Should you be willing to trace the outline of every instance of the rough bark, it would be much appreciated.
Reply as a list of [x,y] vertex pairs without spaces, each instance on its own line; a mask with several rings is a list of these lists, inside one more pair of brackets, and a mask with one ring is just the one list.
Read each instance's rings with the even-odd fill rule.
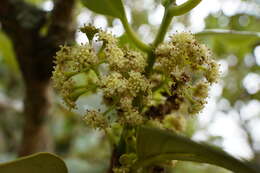
[[[58,49],[60,44],[69,43],[74,39],[75,27],[73,17],[73,11],[76,0],[56,0],[52,11],[49,18],[47,13],[39,9],[20,0],[1,0],[0,11],[0,23],[1,21],[3,31],[7,34],[12,41],[18,63],[24,80],[25,88],[24,111],[24,125],[21,144],[19,150],[19,156],[27,155],[35,152],[52,150],[52,142],[48,130],[47,121],[51,102],[49,95],[50,85],[50,80],[53,63],[53,57]],[[48,32],[45,37],[40,34],[40,29],[49,22]]]

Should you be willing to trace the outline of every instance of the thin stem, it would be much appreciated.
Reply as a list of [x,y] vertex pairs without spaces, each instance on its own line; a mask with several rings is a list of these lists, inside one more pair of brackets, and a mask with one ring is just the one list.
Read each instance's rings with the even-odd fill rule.
[[111,106],[102,114],[106,115],[112,111],[116,108],[116,104],[115,104]]
[[118,145],[114,145],[114,148],[111,156],[109,169],[108,169],[107,173],[113,173],[113,169],[114,167],[118,167],[120,165],[119,160],[120,156],[126,152],[126,147],[125,136],[127,132],[128,128],[127,126],[124,126],[122,131],[121,134],[120,139]]
[[162,21],[161,25],[154,41],[152,45],[154,46],[152,47],[156,47],[163,41],[166,34],[169,26],[172,20],[173,16],[169,13],[167,8],[166,7],[165,11]]
[[172,6],[169,8],[169,12],[171,16],[179,16],[184,14],[188,12],[197,6],[202,0],[190,0],[180,5],[176,6]]
[[[169,26],[172,20],[172,17],[174,17],[170,15],[168,11],[168,8],[165,8],[165,12],[163,17],[161,25],[154,41],[152,45],[153,48],[157,47],[164,39],[165,36],[167,32]],[[148,55],[147,64],[148,64],[146,70],[146,74],[149,75],[150,75],[151,72],[154,64],[155,62],[155,56],[154,52],[150,52]]]
[[79,88],[73,91],[74,92],[70,94],[70,98],[73,100],[77,100],[80,96],[88,92],[89,90],[90,92],[90,89],[85,87],[81,87],[83,88]]
[[[152,45],[153,48],[155,48],[163,41],[166,34],[169,26],[172,20],[173,16],[178,16],[186,13],[191,10],[199,4],[202,0],[190,0],[185,3],[181,5],[177,6],[175,5],[169,4],[169,6],[165,8],[164,16],[160,27],[158,32]],[[148,59],[147,61],[148,65],[146,69],[146,75],[150,75],[151,72],[154,64],[155,62],[155,57],[156,59],[154,52],[152,52],[148,54]]]
[[155,62],[155,56],[154,52],[150,52],[148,55],[147,61],[147,65],[145,71],[146,76],[149,76],[152,70],[153,66]]
[[145,52],[151,52],[152,48],[151,50],[151,47],[139,39],[138,37],[129,24],[126,18],[127,17],[123,18],[122,17],[121,21],[127,33],[130,38],[135,44],[138,48]]
[[206,36],[211,35],[209,36],[216,35],[224,36],[228,35],[243,36],[259,37],[260,39],[260,32],[244,31],[229,30],[221,29],[207,29],[209,30],[205,30],[201,32],[196,33],[195,35],[198,36]]
[[153,47],[155,47],[163,41],[165,36],[167,32],[167,30],[172,20],[173,16],[178,16],[184,14],[188,12],[198,5],[201,1],[202,0],[190,0],[183,4],[178,6],[169,4],[169,6],[165,8],[165,11],[161,26],[155,39],[153,43]]

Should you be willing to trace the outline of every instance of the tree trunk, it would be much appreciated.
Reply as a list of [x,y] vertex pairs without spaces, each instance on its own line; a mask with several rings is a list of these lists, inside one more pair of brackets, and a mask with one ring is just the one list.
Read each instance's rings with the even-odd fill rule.
[[[74,9],[76,4],[76,0],[54,0],[54,9],[50,12],[46,12],[22,0],[1,0],[0,11],[0,20],[3,31],[7,34],[12,41],[17,60],[24,80],[25,86],[24,115],[24,123],[21,143],[18,154],[20,156],[27,155],[41,151],[50,151],[53,149],[51,139],[51,134],[49,133],[47,121],[50,108],[50,98],[49,96],[50,86],[49,86],[53,62],[53,57],[61,44],[67,43],[68,44],[74,40],[75,33],[74,16]],[[48,31],[46,35],[42,35],[40,31],[42,27],[46,27],[48,23]]]
[[43,81],[41,82],[37,82],[26,85],[26,94],[24,104],[24,126],[21,143],[18,155],[22,156],[34,153],[40,151],[52,151],[53,145],[47,122],[50,108],[50,102],[51,104],[49,93],[50,92],[49,81]]

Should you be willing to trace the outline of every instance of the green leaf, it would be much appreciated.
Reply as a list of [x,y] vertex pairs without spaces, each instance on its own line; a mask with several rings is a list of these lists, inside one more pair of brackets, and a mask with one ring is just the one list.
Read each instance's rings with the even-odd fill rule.
[[123,4],[121,0],[81,0],[82,4],[91,10],[97,13],[110,16],[121,19],[125,18],[125,13]]
[[13,161],[5,163],[1,163],[0,166],[0,172],[3,173],[67,173],[68,171],[66,166],[64,162],[60,158],[55,155],[48,153],[38,153],[29,156],[23,157]]
[[139,128],[137,136],[137,151],[138,159],[137,163],[133,167],[133,169],[138,169],[138,168],[147,166],[154,163],[162,162],[168,160],[175,160],[190,161],[206,163],[213,164],[233,171],[237,173],[256,173],[248,164],[241,161],[231,156],[225,152],[215,147],[204,144],[197,143],[189,139],[171,132],[167,131],[144,126]]
[[119,44],[121,47],[128,45],[127,46],[132,49],[137,49],[137,47],[131,40],[128,35],[128,34],[125,33],[119,37],[118,36]]
[[253,48],[260,40],[260,32],[246,31],[227,30],[221,29],[209,29],[195,34],[197,38],[201,39],[205,41],[207,45],[210,45],[216,55],[220,56],[232,53],[239,57],[239,58],[243,58],[246,54],[251,52]]
[[10,68],[15,72],[18,72],[19,70],[17,62],[15,58],[14,50],[13,50],[11,41],[9,39],[1,30],[0,33],[0,61],[2,57],[4,61],[8,66]]

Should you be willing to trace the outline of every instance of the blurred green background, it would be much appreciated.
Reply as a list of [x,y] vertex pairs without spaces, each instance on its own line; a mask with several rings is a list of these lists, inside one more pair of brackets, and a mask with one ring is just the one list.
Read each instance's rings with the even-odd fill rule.
[[[260,165],[260,38],[260,0],[203,0],[201,4],[188,14],[179,17],[175,17],[167,35],[182,31],[200,32],[206,29],[228,29],[242,31],[259,32],[258,37],[250,36],[226,34],[201,36],[197,38],[208,45],[221,66],[221,81],[212,87],[206,108],[200,115],[189,119],[186,134],[195,140],[206,142],[219,146],[234,156],[254,162]],[[51,129],[55,145],[54,152],[64,157],[71,173],[100,173],[105,171],[109,165],[110,149],[109,143],[102,132],[91,130],[82,121],[82,115],[86,109],[99,107],[100,99],[96,96],[81,97],[78,101],[78,109],[73,112],[67,110],[62,103],[61,98],[53,91],[53,103],[49,125]],[[17,148],[21,139],[23,101],[24,95],[24,84],[15,57],[11,42],[1,29],[0,23],[0,137],[0,162],[14,159],[17,154]],[[160,0],[124,0],[128,18],[133,27],[144,41],[151,42],[159,26],[164,10]],[[78,27],[86,23],[108,30],[120,38],[122,44],[127,43],[127,37],[119,20],[92,13],[78,2],[75,16]],[[183,173],[212,173],[228,173],[224,169],[204,164],[185,162],[178,162],[174,168],[169,168],[166,172]],[[51,11],[54,3],[50,0],[25,0],[28,2],[46,11]],[[77,30],[75,42],[80,43],[86,43],[88,38]],[[186,0],[177,0],[178,5]]]

